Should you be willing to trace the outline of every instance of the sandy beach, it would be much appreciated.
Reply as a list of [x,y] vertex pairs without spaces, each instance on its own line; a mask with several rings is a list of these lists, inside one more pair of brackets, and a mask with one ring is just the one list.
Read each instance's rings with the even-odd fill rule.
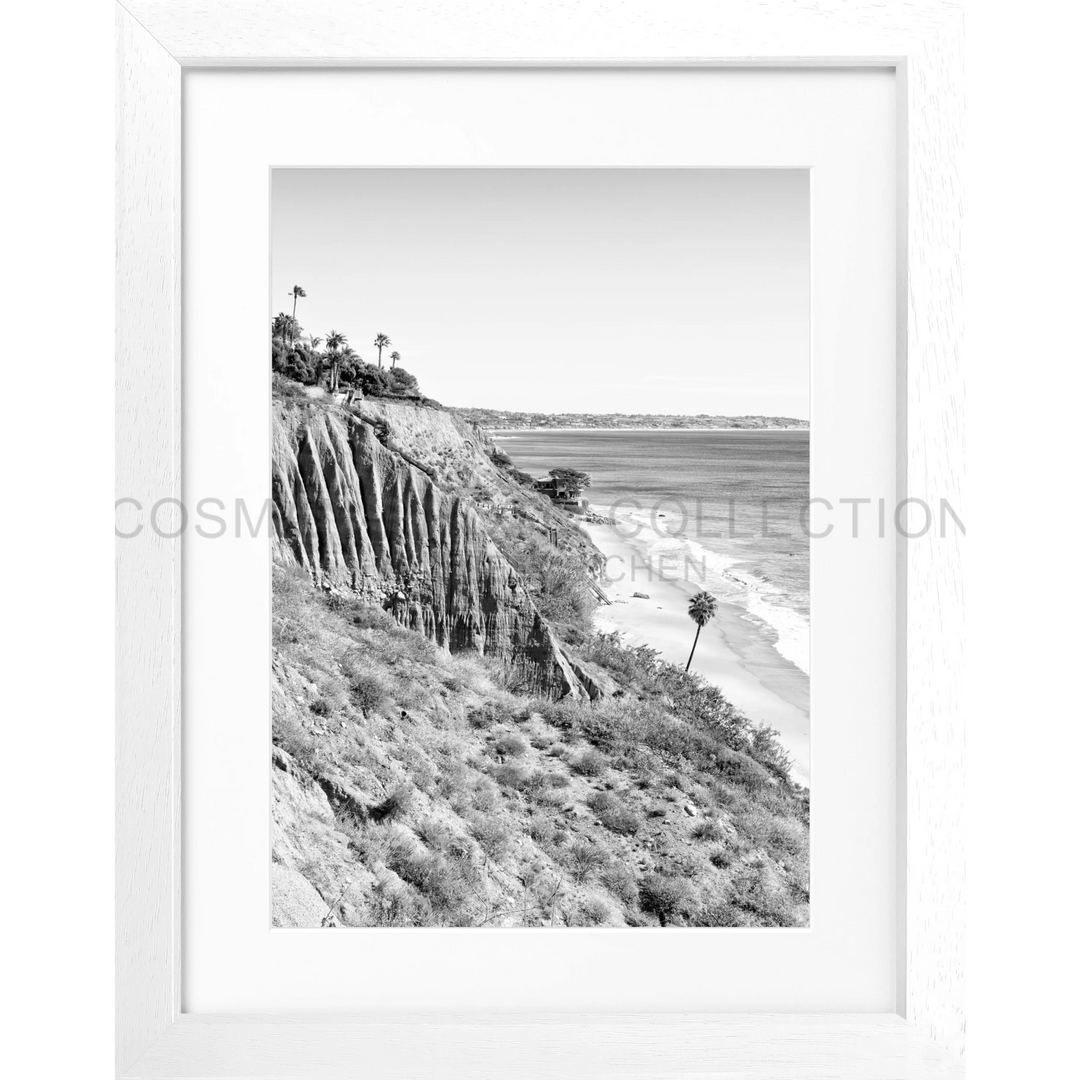
[[[809,787],[809,681],[806,674],[779,653],[740,606],[720,601],[716,618],[701,631],[691,669],[717,686],[733,704],[750,718],[776,729],[793,762],[792,776],[799,782]],[[585,530],[607,560],[608,583],[604,589],[612,604],[600,606],[595,615],[596,628],[606,632],[618,630],[630,645],[645,644],[657,650],[665,660],[685,666],[696,629],[687,614],[688,600],[702,585],[684,578],[678,566],[650,564],[644,544],[625,538],[613,524],[582,523]],[[602,507],[593,507],[600,515],[608,512]]]

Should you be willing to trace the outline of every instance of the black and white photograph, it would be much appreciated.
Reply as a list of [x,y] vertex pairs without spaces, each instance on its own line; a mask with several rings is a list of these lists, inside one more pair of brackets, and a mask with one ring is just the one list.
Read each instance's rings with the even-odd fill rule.
[[804,927],[809,925],[809,173],[795,169],[292,170],[273,171],[271,308],[273,555],[272,923],[276,927]]

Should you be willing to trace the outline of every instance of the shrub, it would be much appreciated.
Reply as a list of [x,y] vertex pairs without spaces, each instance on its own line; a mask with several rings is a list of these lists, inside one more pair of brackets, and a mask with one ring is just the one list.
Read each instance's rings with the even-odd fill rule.
[[636,907],[638,903],[638,887],[633,875],[622,863],[614,863],[603,868],[600,874],[600,883],[626,907]]
[[392,824],[379,826],[361,822],[355,818],[346,823],[343,830],[348,838],[349,847],[369,869],[376,870],[379,864],[386,862],[391,848],[405,840],[399,832],[399,827]]
[[482,777],[474,784],[471,795],[472,806],[478,810],[485,811],[494,809],[498,802],[498,789],[486,778]]
[[564,900],[564,881],[549,874],[542,874],[533,881],[530,887],[530,892],[540,910],[540,919],[554,925],[555,919],[558,913],[560,903]]
[[735,754],[718,763],[718,771],[725,780],[743,787],[753,795],[770,784],[769,772],[762,766],[750,758],[740,754]]
[[424,897],[410,889],[395,885],[388,880],[376,884],[373,888],[367,925],[378,927],[411,927],[432,925],[435,921],[431,906]]
[[501,718],[497,709],[492,703],[488,702],[481,706],[470,709],[467,715],[467,720],[471,728],[479,730],[484,730],[488,729],[498,722]]
[[717,782],[712,786],[711,790],[713,797],[718,805],[723,806],[731,806],[736,805],[741,797],[733,788],[725,784]]
[[716,821],[707,818],[706,820],[697,822],[692,829],[691,834],[694,839],[712,842],[722,839],[723,831]]
[[[282,399],[294,403],[306,403],[310,400],[304,391],[301,383],[283,375],[275,372],[272,378],[272,394],[275,399]],[[284,351],[279,343],[275,343],[274,349],[275,355],[284,358]]]
[[543,864],[538,861],[534,862],[529,862],[520,867],[518,874],[519,879],[526,888],[529,888],[537,882],[542,876],[544,871]]
[[343,370],[342,375],[343,380],[361,389],[366,396],[381,396],[389,392],[389,384],[384,372],[376,366],[361,362],[347,371]]
[[703,927],[741,927],[757,925],[753,917],[722,897],[709,897],[700,906],[689,913],[687,920],[689,925]]
[[757,725],[752,729],[750,751],[755,759],[785,781],[789,780],[792,761],[778,740],[780,734],[775,729],[762,725]]
[[551,775],[538,769],[528,774],[524,786],[526,791],[530,794],[535,794],[546,790],[550,785],[551,779]]
[[526,787],[529,777],[525,770],[511,762],[495,766],[492,771],[492,775],[501,786],[516,791],[522,790]]
[[769,847],[773,852],[779,852],[792,857],[805,856],[808,844],[808,833],[795,822],[781,818],[774,818],[767,829],[766,840]]
[[555,629],[562,640],[573,642],[584,640],[590,630],[592,614],[597,604],[592,589],[592,575],[587,561],[570,545],[556,547],[530,522],[509,515],[493,524],[493,538],[521,579],[535,585],[530,594],[540,613]]
[[354,676],[350,685],[350,697],[352,701],[361,711],[365,717],[374,712],[381,712],[387,703],[388,691],[381,678],[372,674],[361,673]]
[[324,698],[320,697],[313,700],[309,706],[310,711],[315,715],[324,718],[330,716],[333,712],[333,708],[330,702]]
[[415,827],[415,831],[421,840],[431,848],[438,851],[446,851],[451,845],[451,834],[449,829],[445,824],[429,818],[422,821]]
[[772,854],[797,859],[805,857],[808,840],[808,831],[798,820],[780,817],[758,807],[754,807],[736,819],[736,823],[739,829],[751,842],[769,849]]
[[598,792],[588,800],[588,804],[593,810],[602,824],[611,831],[620,834],[634,834],[641,828],[641,819],[626,807],[615,797],[608,792]]
[[780,926],[792,926],[800,924],[800,915],[792,898],[776,871],[759,860],[741,866],[733,881],[730,902],[740,909],[755,916],[763,925]]
[[[593,635],[581,649],[583,658],[597,663],[619,676],[621,681],[651,699],[663,702],[664,710],[673,716],[653,718],[651,737],[674,748],[681,743],[680,753],[699,759],[703,765],[728,758],[732,750],[754,752],[755,733],[746,717],[730,704],[719,689],[707,683],[702,677],[662,660],[656,651],[646,646],[628,647],[614,633]],[[758,754],[766,766],[761,772],[783,776],[785,764],[773,739],[768,734],[756,735]],[[758,784],[761,778],[752,773],[747,776],[750,784]],[[690,727],[671,726],[671,719],[677,719]]]
[[606,851],[586,841],[577,841],[566,849],[563,855],[563,860],[575,882],[579,884],[583,884],[595,877],[610,860]]
[[378,607],[354,601],[345,609],[345,614],[354,626],[363,630],[378,630],[387,632],[397,627],[396,621],[385,611]]
[[548,820],[544,818],[538,817],[532,820],[529,825],[529,834],[531,838],[542,847],[546,847],[553,842],[555,831],[555,826]]
[[419,389],[417,379],[403,368],[381,369],[377,366],[363,362],[348,362],[342,361],[341,376],[341,384],[357,386],[367,396],[375,397],[394,396],[419,397]]
[[312,711],[321,716],[330,716],[347,707],[349,700],[345,683],[335,674],[331,674],[323,668],[335,666],[330,658],[314,654],[311,658],[312,666],[316,668],[310,676],[318,689],[322,704],[311,705]]
[[503,756],[517,756],[525,752],[529,744],[519,735],[512,733],[507,733],[498,737],[492,746],[495,752]]
[[582,775],[595,777],[600,775],[608,768],[608,762],[604,755],[593,749],[589,749],[584,752],[571,764],[571,768],[576,772]]
[[419,391],[417,379],[402,367],[396,367],[384,371],[385,381],[389,393],[407,396],[417,395]]
[[272,347],[272,369],[276,376],[284,377],[274,381],[274,388],[280,395],[294,398],[299,396],[285,389],[287,380],[302,384],[309,385],[316,383],[321,372],[318,359],[302,344],[298,342],[287,348],[279,341],[274,341]]
[[456,760],[442,760],[436,778],[436,789],[443,798],[454,804],[464,800],[468,781],[468,771],[462,763]]
[[390,792],[386,798],[371,809],[370,814],[372,819],[379,822],[386,821],[396,821],[404,817],[410,811],[414,798],[414,794],[411,788],[406,785],[401,785]]
[[730,848],[724,847],[719,847],[710,852],[708,856],[710,862],[713,866],[721,869],[725,869],[732,865],[735,859],[735,854]]
[[406,769],[411,783],[419,790],[430,796],[437,793],[437,773],[434,767],[423,755],[421,751],[413,749],[408,749],[402,752],[401,760]]
[[558,789],[565,788],[571,783],[570,779],[566,774],[560,773],[552,773],[548,775],[548,783],[550,787]]
[[535,477],[512,465],[506,469],[508,476],[527,489],[532,489],[535,484]]
[[565,706],[558,702],[553,701],[547,698],[534,698],[526,699],[513,714],[520,720],[525,720],[537,715],[549,723],[560,724]]
[[510,842],[510,835],[504,826],[492,816],[481,814],[472,814],[469,820],[470,831],[483,851],[491,858],[497,860],[507,852]]
[[402,880],[416,888],[428,901],[435,910],[444,912],[458,906],[464,898],[465,887],[458,869],[442,855],[408,849],[403,845],[395,845],[388,853],[387,864]]
[[640,905],[642,910],[654,915],[659,919],[661,926],[666,926],[674,919],[679,919],[688,915],[692,910],[694,898],[693,889],[685,879],[674,877],[665,877],[658,874],[650,874],[642,880],[639,887]]
[[553,809],[561,809],[566,803],[567,799],[556,791],[546,787],[527,788],[527,796],[532,803],[538,807]]
[[289,754],[296,763],[306,769],[310,769],[316,748],[316,740],[302,726],[289,716],[283,715],[274,718],[272,735],[273,743]]
[[687,790],[687,782],[681,774],[672,770],[665,776],[665,781],[668,786],[674,789],[685,793]]
[[567,915],[567,925],[572,926],[591,926],[602,925],[608,922],[612,914],[611,910],[603,900],[595,897],[587,897],[571,908]]

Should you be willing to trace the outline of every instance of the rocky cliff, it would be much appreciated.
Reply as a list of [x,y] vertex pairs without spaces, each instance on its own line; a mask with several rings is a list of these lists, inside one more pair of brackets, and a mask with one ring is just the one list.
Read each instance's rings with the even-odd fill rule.
[[527,589],[493,541],[478,510],[499,491],[480,437],[437,410],[382,405],[355,412],[322,404],[275,400],[272,475],[274,557],[280,563],[300,566],[324,589],[347,591],[378,603],[400,622],[454,652],[471,650],[510,662],[531,690],[553,697],[595,697],[602,691],[591,673],[572,663],[529,597]]

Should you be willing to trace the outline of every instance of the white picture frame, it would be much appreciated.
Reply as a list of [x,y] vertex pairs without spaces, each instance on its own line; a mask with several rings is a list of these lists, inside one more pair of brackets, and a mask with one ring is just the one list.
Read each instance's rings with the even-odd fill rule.
[[[958,1075],[963,1047],[962,599],[960,536],[954,531],[900,546],[897,570],[899,847],[904,852],[899,932],[900,1014],[780,1016],[674,1015],[359,1017],[205,1016],[180,1013],[180,544],[159,536],[117,546],[117,1071],[123,1076],[337,1076],[355,1073],[358,1060],[372,1076],[536,1075],[700,1075],[888,1077]],[[962,23],[958,7],[941,2],[870,3],[823,0],[794,9],[779,0],[661,7],[642,0],[620,0],[594,12],[533,0],[523,21],[511,5],[469,0],[445,9],[433,0],[397,12],[336,0],[286,8],[250,0],[130,0],[117,6],[117,494],[146,502],[180,497],[181,71],[195,66],[875,66],[895,69],[898,89],[898,491],[933,491],[962,513],[963,383],[960,362],[959,271]]]

